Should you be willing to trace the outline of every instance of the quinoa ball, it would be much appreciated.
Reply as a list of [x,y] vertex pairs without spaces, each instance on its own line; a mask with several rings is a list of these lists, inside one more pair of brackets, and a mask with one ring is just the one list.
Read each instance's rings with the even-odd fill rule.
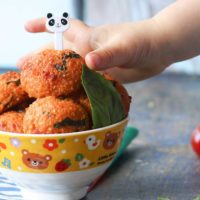
[[87,96],[83,87],[82,86],[79,90],[74,93],[72,93],[65,98],[67,98],[71,99],[75,102],[79,104],[86,110],[90,117],[91,117],[91,105],[88,97]]
[[0,113],[1,113],[11,108],[12,107],[17,105],[23,102],[28,99],[28,95],[27,94],[23,89],[21,85],[20,76],[20,74],[16,72],[7,72],[7,73],[0,75]]
[[86,110],[89,115],[90,117],[91,115],[91,111],[92,113],[91,108],[90,101],[89,100],[87,96],[88,95],[81,95],[78,100],[78,103]]
[[82,58],[77,54],[73,51],[69,50],[52,50],[48,49],[34,55],[28,59],[22,66],[21,79],[22,86],[27,93],[28,93],[30,97],[41,98],[48,96],[53,96],[57,97],[63,95],[67,95],[78,90],[81,86],[81,81],[82,67],[85,63],[83,58]]
[[129,112],[131,100],[132,99],[131,96],[129,96],[127,91],[123,85],[118,81],[113,79],[109,74],[105,73],[103,74],[106,79],[111,81],[113,85],[119,93],[121,97],[125,113],[125,114],[127,117]]
[[17,133],[23,133],[23,128],[22,123],[23,125],[23,120],[25,112],[7,111],[9,112],[6,112],[1,115],[0,116],[0,131],[3,131]]
[[51,96],[39,99],[38,99],[32,104],[29,107],[26,112],[23,123],[23,129],[25,133],[45,134],[52,133],[67,133],[81,131],[86,130],[90,128],[89,116],[86,110],[72,100],[68,99],[61,99]]

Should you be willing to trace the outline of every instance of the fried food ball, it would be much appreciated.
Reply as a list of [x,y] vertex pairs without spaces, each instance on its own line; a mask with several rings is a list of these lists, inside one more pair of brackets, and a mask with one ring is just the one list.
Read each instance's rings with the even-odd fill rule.
[[86,110],[89,115],[90,117],[91,115],[91,111],[92,113],[91,109],[91,105],[89,100],[87,96],[88,95],[80,95],[79,100],[78,98],[78,103]]
[[79,90],[74,93],[72,93],[66,97],[64,98],[68,98],[71,99],[75,102],[81,105],[88,113],[91,118],[91,107],[89,99],[87,96],[83,87],[82,86]]
[[123,105],[125,111],[125,115],[128,116],[129,111],[130,107],[131,100],[132,100],[131,96],[129,96],[127,91],[123,85],[118,81],[113,79],[109,74],[105,73],[103,74],[106,79],[111,81],[113,85],[119,93],[121,97]]
[[27,99],[28,99],[28,95],[27,94],[22,88],[20,78],[20,74],[16,72],[7,72],[7,73],[0,75],[0,113],[1,113],[7,110],[12,107],[21,103]]
[[81,131],[89,129],[89,124],[90,125],[88,113],[79,105],[72,100],[68,99],[61,99],[51,96],[39,99],[38,99],[32,104],[29,107],[26,112],[23,123],[23,129],[25,133],[45,134],[52,133],[65,133]]
[[21,78],[21,82],[24,89],[29,95],[31,97],[40,98],[48,96],[53,96],[57,97],[63,95],[67,95],[78,90],[81,86],[81,82],[82,66],[85,64],[84,59],[74,52],[70,50],[53,50],[47,49],[33,56],[26,61],[22,67]]
[[25,112],[7,111],[9,112],[6,112],[1,115],[0,116],[0,131],[3,131],[15,133],[23,133],[23,120]]

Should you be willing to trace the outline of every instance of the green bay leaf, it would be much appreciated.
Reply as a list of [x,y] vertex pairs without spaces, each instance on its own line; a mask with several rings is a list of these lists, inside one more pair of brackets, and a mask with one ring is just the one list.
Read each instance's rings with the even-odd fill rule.
[[82,83],[90,102],[91,106],[92,113],[93,129],[107,126],[118,122],[125,118],[125,113],[120,94],[118,92],[110,81],[105,79],[102,75],[90,69],[85,65],[83,66],[82,79]]

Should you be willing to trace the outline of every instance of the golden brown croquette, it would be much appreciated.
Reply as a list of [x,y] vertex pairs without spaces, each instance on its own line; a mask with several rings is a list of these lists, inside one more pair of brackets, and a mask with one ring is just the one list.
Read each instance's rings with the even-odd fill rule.
[[89,129],[90,122],[89,121],[89,117],[87,111],[85,110],[79,105],[72,100],[68,99],[61,99],[51,96],[39,99],[38,99],[32,104],[29,107],[26,112],[23,123],[23,129],[25,133],[45,134],[50,133],[65,133],[81,131]]
[[[17,133],[44,134],[69,133],[93,129],[92,128],[92,110],[90,101],[83,87],[81,78],[83,66],[85,65],[84,59],[76,53],[70,50],[52,50],[48,49],[31,56],[23,63],[21,74],[17,72],[10,72],[0,75],[0,131],[3,131]],[[122,84],[114,79],[108,74],[103,74],[104,78],[110,81],[119,93],[121,97],[124,109],[127,117],[130,108],[131,98]]]
[[28,99],[28,95],[27,94],[22,88],[20,78],[20,74],[16,72],[7,72],[7,73],[0,75],[0,113],[1,113],[11,108],[12,107],[17,105]]
[[84,59],[74,52],[70,50],[64,50],[60,51],[47,49],[31,57],[26,61],[22,67],[21,78],[21,82],[24,89],[29,95],[31,97],[40,98],[48,96],[53,96],[57,97],[63,95],[67,95],[78,90],[81,86],[81,81],[82,67],[84,63]]
[[111,81],[113,85],[119,93],[121,97],[125,113],[125,114],[127,117],[129,112],[130,106],[131,100],[132,100],[131,96],[129,96],[127,91],[123,85],[118,81],[113,79],[109,74],[105,73],[103,74],[106,79]]
[[22,123],[23,125],[23,120],[25,112],[7,111],[9,112],[6,112],[1,115],[0,116],[0,131],[3,131],[15,133],[23,133],[23,128]]
[[79,104],[88,112],[89,116],[91,116],[91,105],[88,97],[87,96],[83,87],[82,86],[79,90],[73,93],[72,93],[65,98],[67,98],[71,99],[75,102]]

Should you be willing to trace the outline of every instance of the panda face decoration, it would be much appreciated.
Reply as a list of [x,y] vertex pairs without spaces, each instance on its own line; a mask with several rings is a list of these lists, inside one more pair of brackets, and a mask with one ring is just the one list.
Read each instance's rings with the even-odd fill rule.
[[48,31],[53,32],[63,32],[69,28],[68,15],[67,11],[66,13],[65,11],[61,17],[53,16],[53,14],[52,13],[48,13],[47,16],[46,27]]

